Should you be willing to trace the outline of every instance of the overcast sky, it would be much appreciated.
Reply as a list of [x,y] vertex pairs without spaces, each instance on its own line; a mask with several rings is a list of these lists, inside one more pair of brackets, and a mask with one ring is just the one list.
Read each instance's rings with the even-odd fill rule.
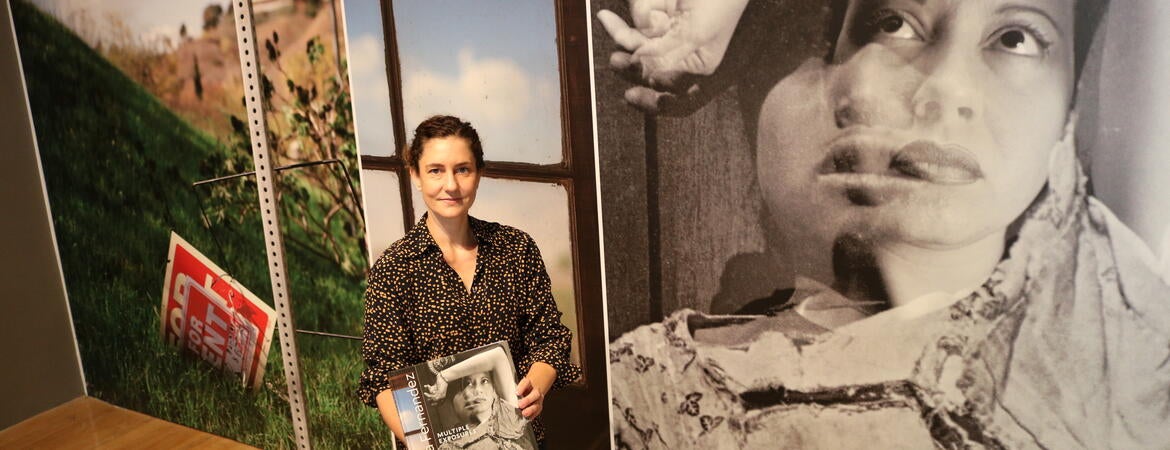
[[[72,14],[87,14],[95,25],[104,27],[110,23],[108,18],[115,17],[142,36],[162,35],[176,41],[181,25],[186,24],[189,31],[193,33],[202,28],[202,11],[209,5],[215,3],[204,0],[174,0],[158,1],[136,0],[31,0],[41,9],[52,14],[68,25]],[[227,3],[219,3],[225,7]]]

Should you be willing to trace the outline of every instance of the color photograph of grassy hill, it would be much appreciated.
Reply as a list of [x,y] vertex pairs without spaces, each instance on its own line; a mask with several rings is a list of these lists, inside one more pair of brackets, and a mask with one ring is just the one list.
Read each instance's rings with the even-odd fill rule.
[[[54,227],[89,394],[111,403],[263,448],[287,448],[295,446],[279,350],[270,352],[263,387],[253,392],[234,379],[165,345],[158,335],[158,316],[169,235],[173,229],[268,303],[271,298],[254,183],[247,177],[195,188],[192,183],[251,170],[248,145],[231,119],[239,113],[232,105],[229,73],[240,74],[225,58],[220,69],[206,50],[162,48],[151,61],[160,69],[146,78],[111,62],[110,40],[95,45],[31,3],[13,0],[11,6]],[[338,45],[318,36],[279,36],[278,30],[296,28],[272,18],[264,40],[274,43],[267,64],[272,67],[269,117],[272,145],[279,148],[278,160],[284,164],[334,158],[345,163],[281,172],[290,294],[299,328],[354,335],[360,334],[365,257],[361,249],[360,188],[347,180],[344,171],[357,172],[343,61],[336,57]],[[353,400],[352,391],[362,364],[357,341],[300,334],[298,339],[313,445],[320,448],[370,448],[386,442],[387,431],[375,414]],[[206,105],[177,110],[183,101],[199,104],[199,96],[166,98],[165,89],[195,92],[197,79]],[[290,13],[311,24],[327,20],[307,20],[302,9]],[[211,85],[209,76],[222,72],[224,79]]]

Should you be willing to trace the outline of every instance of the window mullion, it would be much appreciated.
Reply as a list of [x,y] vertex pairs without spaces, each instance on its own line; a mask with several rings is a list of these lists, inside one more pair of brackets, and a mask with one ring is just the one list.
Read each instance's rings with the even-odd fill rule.
[[394,154],[400,162],[397,170],[404,225],[404,230],[409,231],[414,223],[414,211],[409,173],[402,163],[402,152],[406,147],[407,139],[405,129],[401,74],[395,22],[392,1],[388,0],[380,0],[383,27],[386,58],[386,69],[389,88],[389,96],[395,140],[395,150]]

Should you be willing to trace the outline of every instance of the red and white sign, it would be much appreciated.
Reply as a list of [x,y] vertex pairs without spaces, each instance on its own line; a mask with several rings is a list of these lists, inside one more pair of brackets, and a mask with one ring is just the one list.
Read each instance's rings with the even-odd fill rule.
[[212,363],[215,367],[224,369],[230,372],[243,374],[250,370],[254,357],[253,351],[259,329],[253,324],[238,317],[236,311],[218,294],[196,283],[193,279],[186,278],[185,301],[182,315],[185,319],[184,341],[182,345],[184,349]]
[[218,367],[241,376],[244,385],[257,389],[262,381],[275,325],[275,311],[218,267],[178,235],[172,232],[169,248],[161,311],[160,332],[165,342],[194,353]]

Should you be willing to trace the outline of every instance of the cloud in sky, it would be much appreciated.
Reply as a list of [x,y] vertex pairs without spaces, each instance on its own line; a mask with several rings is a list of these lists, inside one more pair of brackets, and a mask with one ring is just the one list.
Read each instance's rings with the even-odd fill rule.
[[405,77],[404,97],[420,111],[436,111],[448,110],[457,103],[463,107],[466,115],[475,115],[481,120],[495,124],[511,122],[521,119],[531,100],[528,89],[532,82],[517,64],[503,59],[476,59],[471,49],[463,48],[457,56],[459,72],[455,74],[442,74],[420,67]]
[[537,76],[527,72],[516,62],[505,58],[478,58],[471,48],[463,48],[457,54],[457,73],[443,73],[424,66],[403,64],[403,93],[406,124],[408,131],[425,118],[435,114],[454,114],[471,122],[479,131],[485,146],[486,159],[547,163],[559,161],[561,148],[558,80]]
[[348,48],[349,56],[348,65],[353,102],[358,149],[361,154],[368,155],[388,156],[394,153],[394,141],[390,95],[386,74],[383,45],[381,38],[366,34],[352,37]]

